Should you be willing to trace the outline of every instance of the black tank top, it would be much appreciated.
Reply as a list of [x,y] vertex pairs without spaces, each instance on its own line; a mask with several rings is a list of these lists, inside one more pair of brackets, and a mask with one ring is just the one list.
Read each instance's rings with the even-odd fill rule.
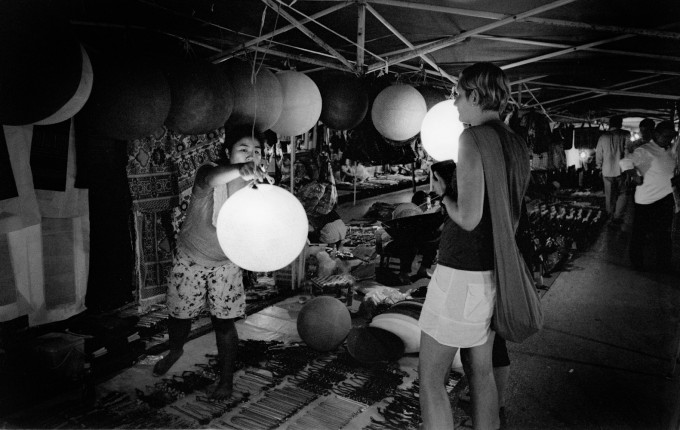
[[447,215],[443,228],[439,246],[438,263],[451,268],[469,271],[485,271],[494,269],[494,255],[492,226],[485,189],[484,207],[481,220],[473,230],[467,231],[460,227]]

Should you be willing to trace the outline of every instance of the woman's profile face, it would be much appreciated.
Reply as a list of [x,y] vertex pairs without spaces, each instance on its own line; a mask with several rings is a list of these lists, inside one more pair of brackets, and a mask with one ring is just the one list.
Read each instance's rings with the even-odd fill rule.
[[250,137],[243,137],[234,144],[230,152],[230,163],[235,164],[253,161],[256,166],[260,164],[262,155],[261,148],[259,141]]
[[462,123],[469,123],[470,121],[469,115],[470,109],[472,105],[469,99],[466,95],[464,90],[456,88],[454,92],[454,104],[457,108],[459,116],[459,121]]

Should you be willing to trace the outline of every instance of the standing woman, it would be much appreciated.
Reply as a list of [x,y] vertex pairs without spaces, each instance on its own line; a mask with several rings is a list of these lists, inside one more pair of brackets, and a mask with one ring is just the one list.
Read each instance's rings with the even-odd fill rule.
[[[444,224],[439,247],[438,264],[429,284],[426,299],[419,322],[422,333],[419,358],[420,402],[424,429],[453,429],[454,422],[445,386],[455,354],[460,347],[470,384],[474,429],[499,429],[498,400],[492,365],[492,348],[495,333],[491,328],[496,296],[495,247],[514,246],[514,237],[530,175],[528,150],[525,143],[499,119],[507,103],[510,91],[507,77],[501,69],[491,63],[477,63],[462,71],[454,95],[460,121],[470,125],[460,136],[456,174],[457,199],[452,185],[435,172],[434,190],[440,195],[448,216]],[[510,229],[492,229],[492,215],[503,209],[511,216]],[[500,180],[495,181],[498,190],[490,190],[486,178],[499,174]],[[502,198],[488,198],[500,193]]]
[[154,366],[153,374],[164,375],[183,354],[183,347],[191,330],[191,321],[207,304],[215,334],[221,376],[212,397],[223,399],[231,397],[233,393],[233,370],[238,342],[238,335],[234,323],[235,319],[245,315],[245,297],[242,270],[227,258],[219,244],[215,225],[220,208],[227,199],[254,179],[262,179],[264,175],[260,168],[264,138],[249,126],[235,127],[225,137],[225,150],[226,160],[221,164],[208,163],[201,166],[196,173],[191,199],[178,239],[170,277],[166,303],[170,314],[168,325],[170,352]]

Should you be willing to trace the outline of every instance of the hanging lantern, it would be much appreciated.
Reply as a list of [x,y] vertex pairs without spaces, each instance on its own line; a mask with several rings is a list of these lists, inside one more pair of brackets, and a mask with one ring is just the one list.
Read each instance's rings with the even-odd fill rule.
[[81,45],[82,61],[82,70],[80,83],[76,92],[66,104],[55,113],[44,119],[33,123],[36,125],[49,125],[59,123],[71,118],[80,111],[87,101],[91,92],[93,81],[93,72],[91,63],[88,54]]
[[95,78],[91,94],[84,106],[76,116],[76,121],[84,132],[90,135],[112,138],[122,140],[131,140],[148,136],[162,127],[170,109],[171,95],[168,83],[162,72],[153,64],[140,59],[103,59],[94,57],[92,62]]
[[458,140],[464,129],[463,125],[459,120],[459,115],[453,100],[446,100],[435,105],[425,116],[422,122],[421,131],[421,138],[423,147],[432,158],[438,161],[453,160],[457,163],[458,155]]
[[393,85],[382,90],[378,95],[373,104],[371,115],[374,126],[379,133],[388,139],[399,141],[403,141],[413,137],[419,132],[424,117],[427,111],[426,102],[422,95],[413,87],[409,85]]
[[283,94],[283,106],[281,114],[278,120],[270,129],[282,136],[296,136],[304,133],[310,130],[317,122],[320,116],[322,107],[322,99],[317,85],[307,76],[302,73],[294,71],[286,71],[275,74],[281,85]]
[[322,109],[320,119],[325,125],[332,129],[339,130],[347,130],[355,128],[364,118],[368,110],[368,94],[357,77],[334,73],[321,77],[319,84],[319,88],[322,99]]
[[259,184],[255,186],[248,186],[238,191],[225,202],[219,212],[216,225],[218,240],[226,256],[234,263],[243,269],[255,272],[267,272],[281,269],[292,262],[301,252],[307,240],[308,228],[308,220],[302,205],[294,195],[280,187],[266,184]]
[[168,74],[168,80],[171,91],[171,105],[165,124],[171,129],[183,134],[193,135],[206,133],[224,126],[233,109],[233,95],[230,82],[226,75],[215,65],[205,62],[191,62],[174,67]]
[[75,94],[81,81],[83,59],[80,46],[73,34],[67,20],[59,14],[52,3],[40,0],[27,0],[15,1],[5,0],[0,2],[0,92],[0,124],[9,125],[28,125],[48,117],[61,109]]
[[240,62],[230,64],[225,72],[231,81],[234,98],[234,108],[227,122],[228,127],[243,124],[254,124],[259,130],[264,131],[270,129],[280,117],[283,105],[283,93],[280,82],[268,68],[260,68],[253,78],[253,68],[246,63]]

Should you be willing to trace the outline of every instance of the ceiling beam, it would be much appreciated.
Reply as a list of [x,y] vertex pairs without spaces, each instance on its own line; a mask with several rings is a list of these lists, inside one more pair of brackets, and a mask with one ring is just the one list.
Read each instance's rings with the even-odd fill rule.
[[[412,50],[417,48],[395,28],[370,5],[366,4],[366,9],[381,23],[397,37],[401,41]],[[428,54],[420,54],[420,58],[427,63],[434,69],[447,79],[453,83],[457,83],[457,79],[449,74],[436,64],[436,63]]]
[[364,65],[365,34],[366,26],[365,28],[366,6],[364,0],[358,4],[357,31],[356,64],[356,68],[359,73],[363,73]]
[[501,69],[505,70],[541,61],[547,59],[563,55],[577,51],[582,50],[599,45],[626,39],[634,36],[632,35],[621,35],[610,38],[596,41],[574,46],[534,57],[501,66]]
[[[645,76],[637,78],[628,81],[622,82],[604,88],[607,89],[633,89],[631,88],[619,88],[623,86],[628,85],[642,81],[646,81],[655,78],[655,76]],[[550,104],[557,102],[587,95],[592,94],[592,91],[583,91],[583,92],[572,94],[554,99],[543,101],[543,105]]]
[[[640,28],[607,25],[591,24],[580,22],[556,19],[552,19],[530,16],[519,19],[520,22],[530,22],[536,24],[565,27],[588,30],[619,33],[677,40],[680,40],[680,33]],[[502,20],[512,16],[505,14],[442,6],[429,5],[420,3],[415,3],[397,0],[369,0],[370,3],[435,12],[495,20]]]
[[295,54],[285,53],[275,50],[268,48],[257,46],[252,46],[247,49],[250,50],[265,53],[269,55],[285,58],[303,63],[311,64],[337,70],[345,71],[346,73],[347,68],[339,64],[310,58],[306,56]]
[[293,25],[300,31],[325,50],[334,56],[339,61],[347,67],[348,71],[357,73],[355,67],[341,54],[325,42],[310,30],[303,25],[302,23],[282,9],[281,6],[276,3],[272,0],[260,0]]
[[[252,38],[245,42],[227,50],[210,58],[209,61],[217,64],[225,61],[235,56],[237,52],[245,50],[250,47],[258,44],[263,41],[267,40],[297,27],[291,23],[290,25],[284,26],[271,32],[261,36]],[[298,22],[304,24],[344,8],[348,5],[345,3],[333,6],[310,16],[309,18],[302,19]]]
[[510,85],[516,85],[532,81],[543,78],[548,76],[550,75],[539,75],[535,76],[526,78],[522,78],[518,80],[510,82]]
[[536,85],[559,88],[579,90],[587,90],[591,92],[606,95],[615,95],[646,98],[670,100],[676,100],[680,98],[680,94],[676,95],[651,93],[633,92],[622,90],[617,90],[601,89],[592,87],[561,84],[557,84],[542,82],[533,82]]
[[631,72],[642,73],[654,74],[661,75],[667,75],[680,76],[680,72],[676,71],[672,71],[652,70],[639,70],[635,69],[637,70],[630,70]]
[[550,116],[546,110],[541,104],[535,96],[531,90],[530,91],[528,87],[525,82],[523,85],[525,89],[533,99],[540,108],[546,117],[547,117],[550,122],[555,122]]
[[[530,40],[505,37],[501,37],[478,34],[471,37],[475,38],[503,42],[555,48],[576,48],[571,45],[557,43],[536,41]],[[615,55],[665,60],[674,61],[680,61],[680,57],[656,54],[652,54],[619,50],[615,50],[592,48],[580,48],[579,50]]]
[[412,51],[387,59],[386,64],[380,63],[375,63],[369,66],[368,70],[370,71],[394,64],[403,62],[419,56],[425,54],[459,43],[472,35],[482,33],[517,21],[525,17],[534,15],[575,2],[577,0],[558,0],[516,15],[513,15],[495,22],[478,27],[474,29],[463,32],[458,35],[449,37],[441,41],[434,42]]
[[[633,34],[626,34],[614,37],[597,41],[591,42],[546,54],[501,66],[502,69],[514,68],[523,65],[566,54],[576,51],[585,49],[604,44],[626,39],[636,36]],[[670,23],[662,26],[659,28],[666,28],[678,25],[678,23]]]
[[[675,78],[663,78],[665,79],[656,80],[651,82],[641,83],[634,85],[627,86],[623,88],[620,88],[620,90],[627,91],[634,89],[639,88],[650,85],[659,84],[673,79]],[[555,109],[559,108],[576,103],[582,102],[584,101],[602,97],[608,95],[600,93],[592,96],[583,98],[578,100],[575,100],[550,107],[549,109]],[[592,93],[591,91],[587,91],[586,94]],[[579,94],[584,94],[583,92]]]

